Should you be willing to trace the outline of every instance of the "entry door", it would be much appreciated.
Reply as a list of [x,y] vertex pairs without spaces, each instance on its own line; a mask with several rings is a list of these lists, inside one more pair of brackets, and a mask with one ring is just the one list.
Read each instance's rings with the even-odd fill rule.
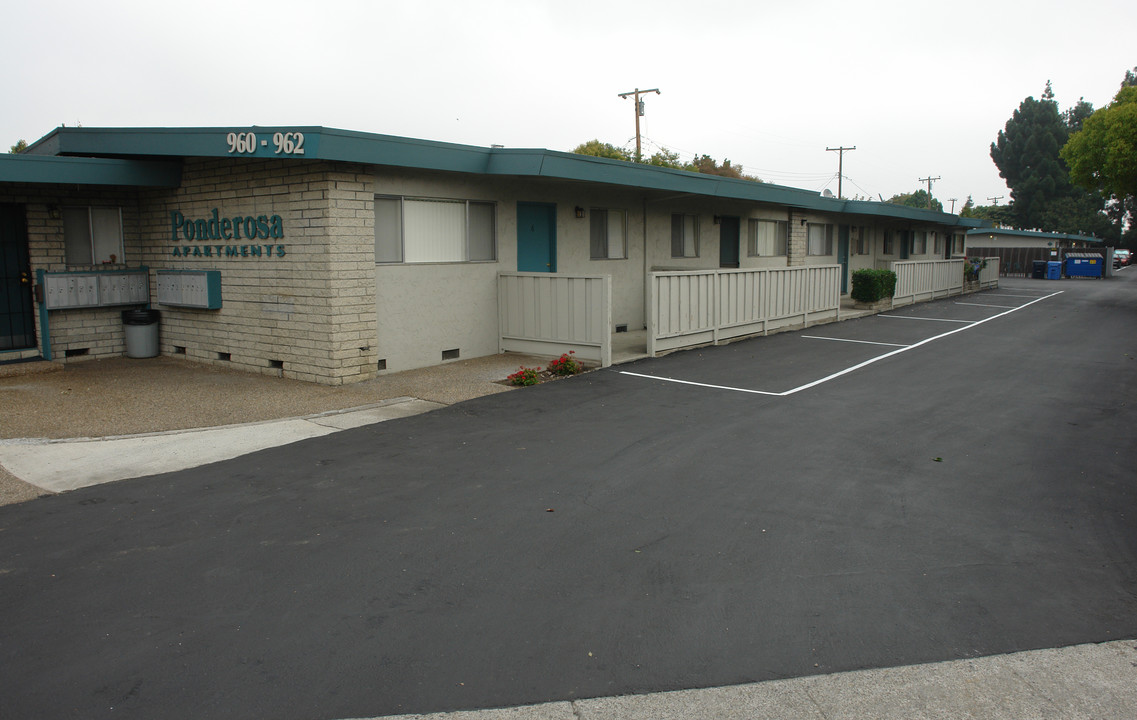
[[720,221],[720,268],[738,268],[740,264],[740,221],[739,217],[721,216]]
[[909,258],[910,248],[912,240],[912,232],[906,230],[900,232],[900,241],[899,256],[901,260],[906,260]]
[[30,348],[35,346],[33,301],[24,208],[18,205],[0,204],[0,351]]
[[838,243],[837,256],[838,262],[841,266],[841,295],[848,293],[849,262],[850,244],[850,227],[847,225],[842,225],[838,227]]
[[518,272],[556,272],[556,208],[555,204],[517,202],[517,224]]

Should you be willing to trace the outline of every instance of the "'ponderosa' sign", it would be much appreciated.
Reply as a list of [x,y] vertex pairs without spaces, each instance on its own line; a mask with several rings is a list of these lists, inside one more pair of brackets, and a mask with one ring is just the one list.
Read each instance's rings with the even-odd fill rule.
[[[278,214],[270,215],[221,217],[216,207],[208,218],[188,219],[179,211],[171,211],[171,238],[175,243],[181,241],[200,244],[191,246],[175,246],[171,254],[175,257],[282,257],[286,254],[284,244],[249,244],[249,241],[280,239],[284,237],[283,219]],[[244,240],[243,244],[209,244],[216,241],[230,242]]]

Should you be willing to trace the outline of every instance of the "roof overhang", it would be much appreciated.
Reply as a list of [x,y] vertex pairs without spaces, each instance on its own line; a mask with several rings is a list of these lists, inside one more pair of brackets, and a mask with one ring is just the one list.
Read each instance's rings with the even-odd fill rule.
[[[29,147],[26,152],[39,155],[132,158],[185,157],[213,157],[332,161],[416,169],[583,182],[731,200],[765,203],[807,211],[881,218],[955,228],[980,227],[985,221],[924,209],[884,203],[823,197],[814,191],[543,149],[489,148],[313,126],[256,126],[248,127],[150,128],[58,128]],[[303,136],[303,154],[281,152],[278,138]],[[235,150],[232,140],[238,136],[247,139],[250,132],[256,136],[251,149]]]
[[117,159],[43,156],[19,154],[0,154],[0,183],[61,184],[144,187],[178,187],[181,179],[181,163],[177,161],[148,161],[129,159]]
[[1073,234],[1057,233],[998,228],[986,228],[982,229],[970,230],[966,233],[969,237],[988,236],[992,238],[998,235],[1002,235],[1025,239],[1050,240],[1104,244],[1105,240],[1096,237]]

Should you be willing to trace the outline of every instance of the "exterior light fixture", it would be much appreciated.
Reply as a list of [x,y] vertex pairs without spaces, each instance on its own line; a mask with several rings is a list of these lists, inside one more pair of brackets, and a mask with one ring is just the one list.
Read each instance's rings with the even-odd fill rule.
[[575,218],[581,219],[585,217],[585,209],[579,206],[575,206]]

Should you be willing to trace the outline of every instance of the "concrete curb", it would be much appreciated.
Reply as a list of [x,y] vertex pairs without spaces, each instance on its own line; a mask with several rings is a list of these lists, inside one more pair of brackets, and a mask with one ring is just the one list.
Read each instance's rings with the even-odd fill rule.
[[198,429],[100,438],[0,440],[0,464],[17,477],[42,489],[58,492],[114,481],[186,469],[347,429],[413,415],[444,407],[440,404],[403,396],[367,406],[326,412],[295,418]]
[[370,720],[647,720],[686,720],[692,718],[714,718],[718,720],[751,720],[755,718],[778,718],[782,720],[920,720],[936,718],[969,718],[997,720],[1024,720],[1030,718],[1072,718],[1128,720],[1137,716],[1137,641],[1125,640],[914,666],[858,671],[724,687],[548,703],[521,707],[416,715],[387,716]]

